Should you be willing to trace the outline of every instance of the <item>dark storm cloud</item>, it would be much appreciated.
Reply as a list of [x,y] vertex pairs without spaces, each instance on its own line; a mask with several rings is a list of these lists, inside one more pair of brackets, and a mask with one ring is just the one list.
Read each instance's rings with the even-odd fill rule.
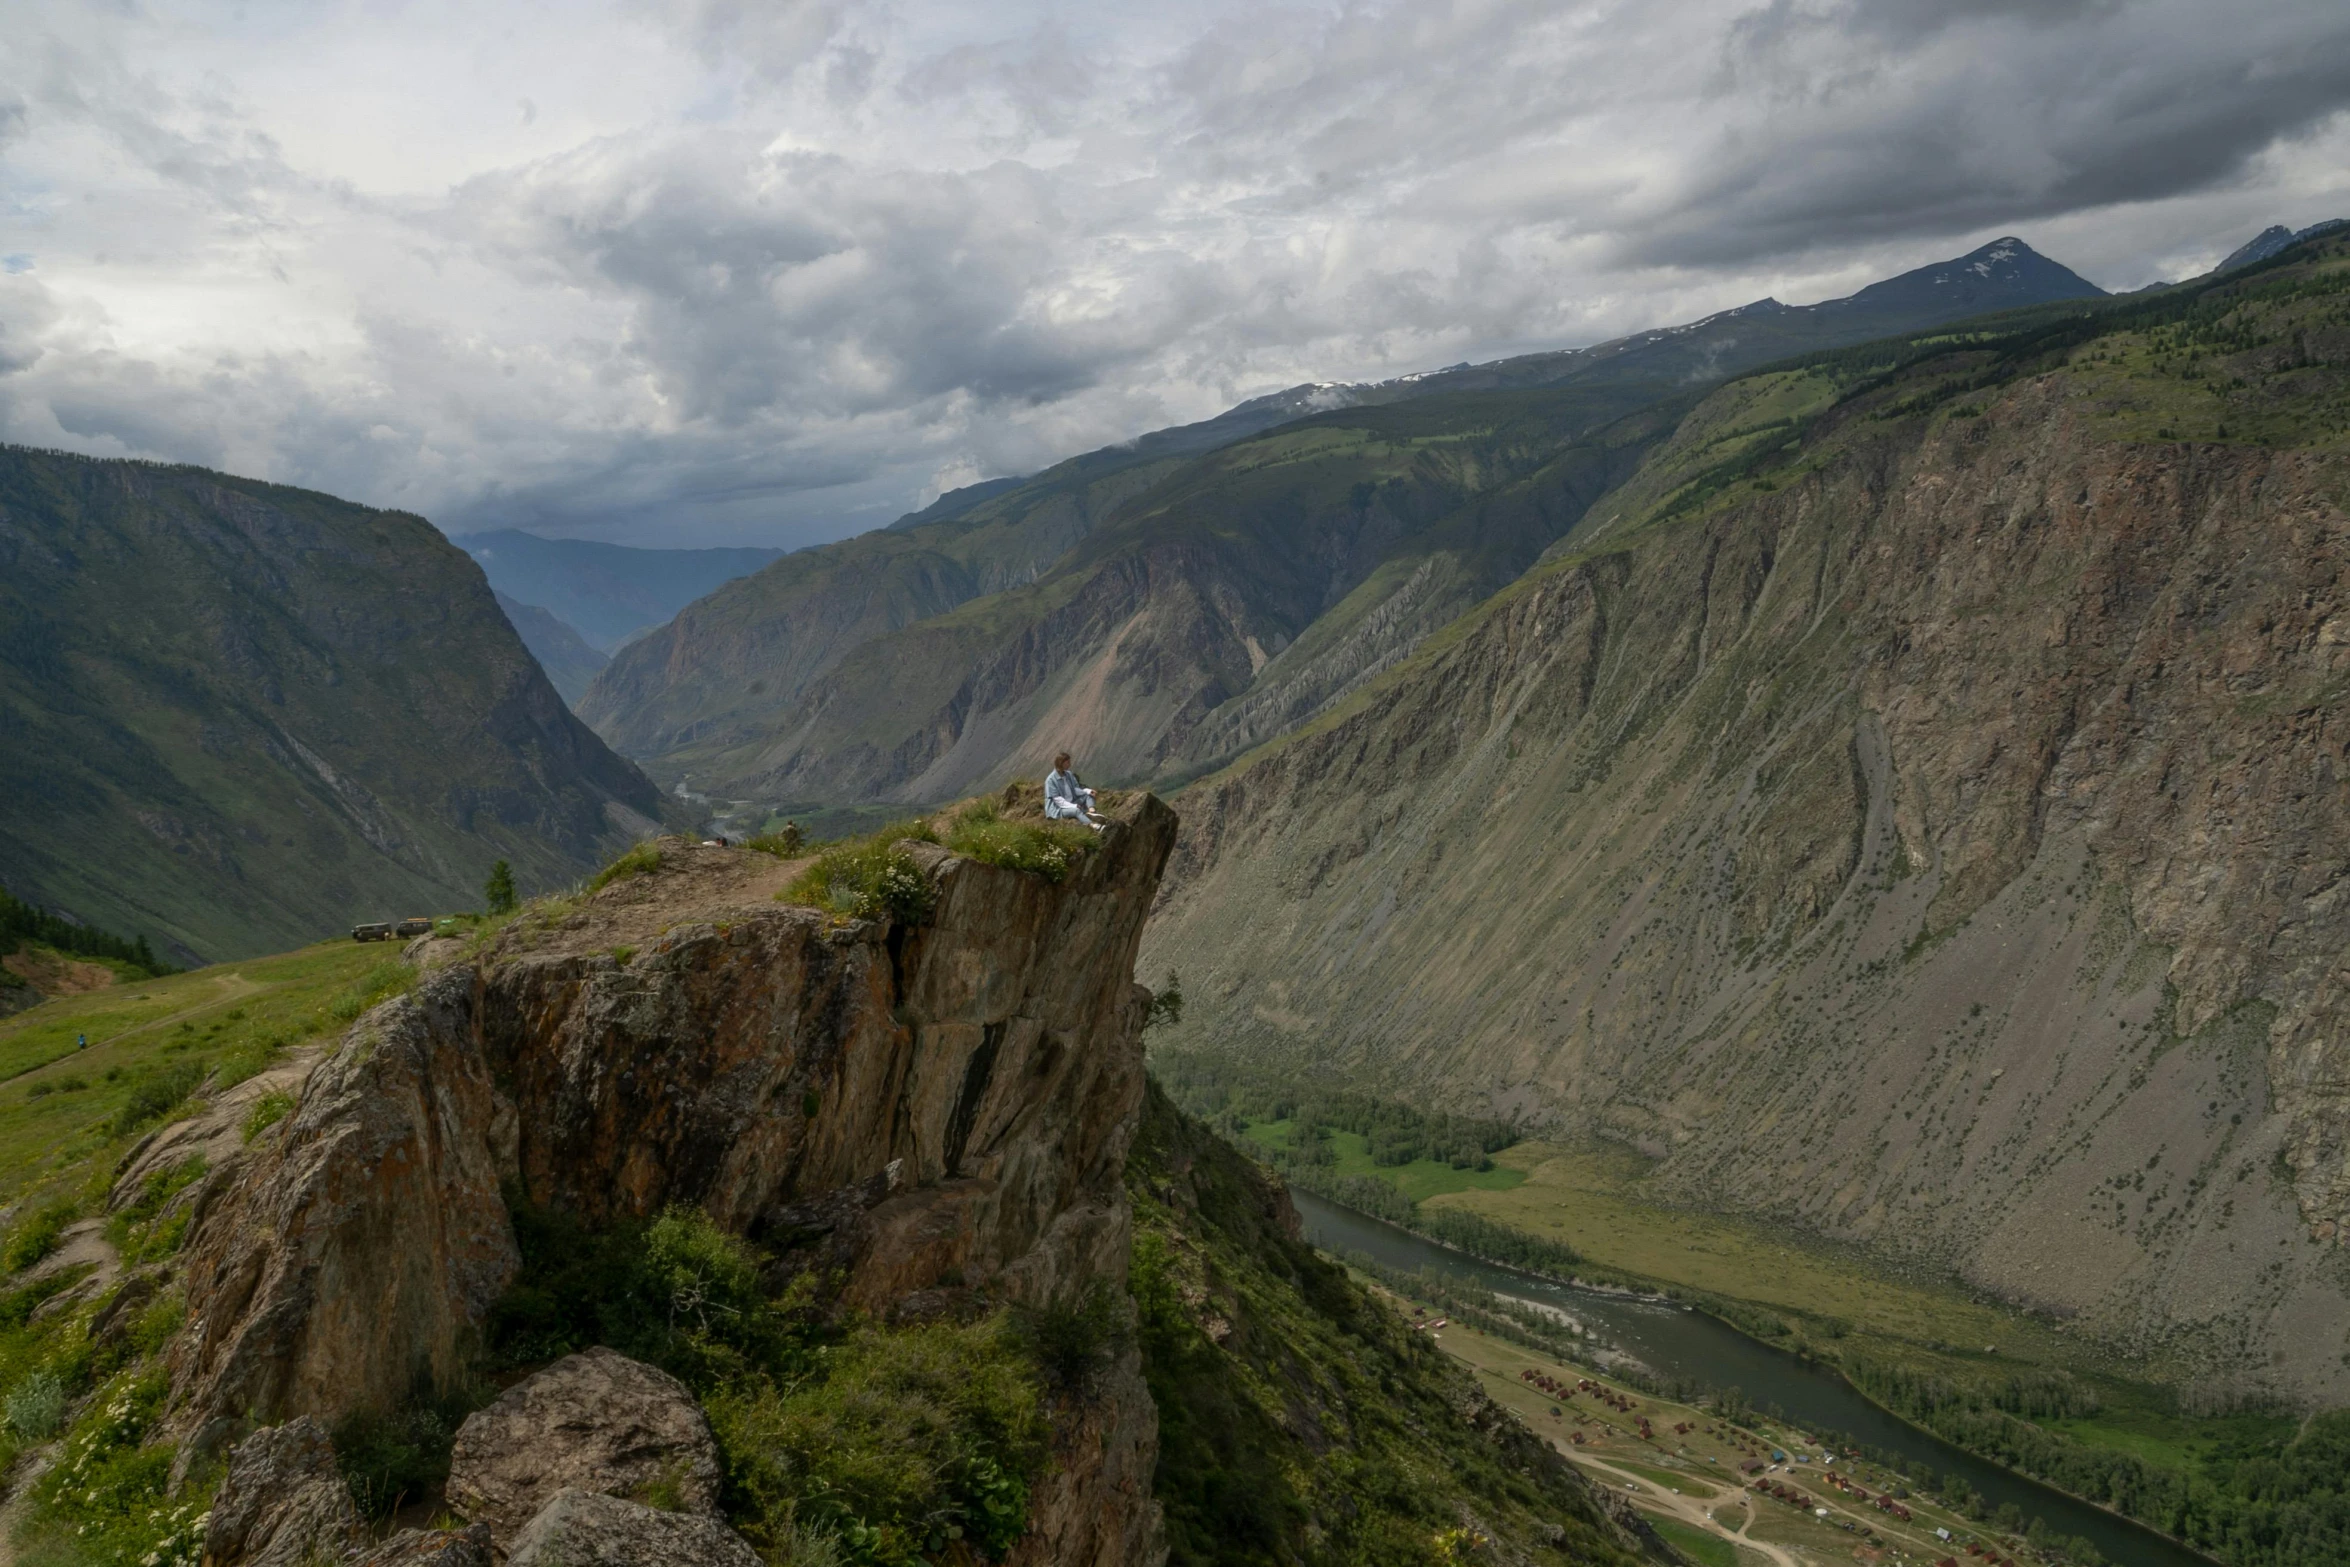
[[1133,13],[1020,0],[986,11],[941,0],[620,0],[552,15],[493,1],[413,0],[352,14],[256,0],[250,15],[181,0],[111,17],[53,2],[38,26],[0,36],[0,437],[219,464],[422,511],[456,528],[498,523],[643,540],[800,542],[888,520],[941,486],[1028,468],[1298,380],[1365,378],[1684,319],[1764,293],[1818,298],[2017,228],[2101,280],[2134,286],[2152,265],[2204,264],[2262,224],[2350,211],[2350,8],[2283,0],[2235,9],[2158,0],[1607,0],[1249,5],[1209,0]]
[[2163,4],[1931,4],[1924,0],[1871,0],[1823,7],[1778,0],[1737,20],[1724,42],[1711,96],[1728,109],[1680,197],[1627,235],[1628,252],[1641,260],[1710,266],[1835,243],[2019,223],[2054,213],[2189,194],[2242,175],[2253,158],[2340,115],[2350,99],[2350,6],[2318,4],[2243,7]]

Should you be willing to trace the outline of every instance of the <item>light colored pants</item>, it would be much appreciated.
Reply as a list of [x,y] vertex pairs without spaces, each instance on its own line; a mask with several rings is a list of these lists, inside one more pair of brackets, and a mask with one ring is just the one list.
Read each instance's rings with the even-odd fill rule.
[[1045,802],[1045,814],[1051,820],[1070,819],[1085,821],[1090,825],[1099,826],[1090,819],[1094,806],[1094,792],[1089,789],[1079,790],[1079,799],[1076,803],[1048,798]]

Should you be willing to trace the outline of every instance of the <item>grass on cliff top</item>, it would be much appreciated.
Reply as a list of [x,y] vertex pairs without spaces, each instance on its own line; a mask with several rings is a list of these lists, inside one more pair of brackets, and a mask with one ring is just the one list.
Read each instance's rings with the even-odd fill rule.
[[1036,874],[1057,884],[1077,860],[1094,849],[1096,832],[1078,823],[1022,820],[1006,814],[997,799],[984,796],[924,818],[894,822],[869,835],[822,846],[813,862],[776,897],[848,918],[874,918],[886,914],[908,924],[920,924],[930,913],[934,895],[928,877],[898,845],[908,840],[939,845],[972,860]]

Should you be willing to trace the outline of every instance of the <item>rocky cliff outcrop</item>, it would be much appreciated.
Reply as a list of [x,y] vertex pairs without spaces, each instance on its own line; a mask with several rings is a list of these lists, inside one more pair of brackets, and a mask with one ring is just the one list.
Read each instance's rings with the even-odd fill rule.
[[[260,1152],[215,1174],[199,1190],[186,1270],[189,1325],[173,1354],[172,1421],[191,1456],[217,1450],[250,1425],[388,1409],[457,1380],[518,1260],[507,1195],[597,1227],[690,1207],[760,1244],[780,1277],[809,1272],[831,1308],[879,1317],[954,1311],[974,1299],[1045,1310],[1124,1290],[1131,1218],[1120,1177],[1144,1091],[1133,956],[1176,826],[1164,805],[1137,796],[1061,881],[905,844],[933,893],[921,923],[846,918],[775,899],[795,868],[764,855],[660,839],[657,863],[569,905],[537,906],[478,952],[445,954],[415,990],[365,1015],[306,1084],[297,1110]],[[1158,1513],[1149,1491],[1156,1421],[1131,1348],[1053,1408],[1052,1460],[1013,1562],[1149,1563],[1158,1559]],[[481,1479],[499,1420],[485,1410],[451,1501],[515,1487]],[[503,1529],[544,1498],[482,1508]],[[584,1483],[558,1463],[548,1485]]]
[[1598,537],[1525,580],[1335,722],[1185,796],[1186,830],[1144,964],[1186,976],[1192,1032],[1440,1102],[1630,1142],[1659,1161],[1651,1182],[1676,1201],[1750,1203],[2061,1316],[2166,1374],[2337,1401],[2350,1397],[2341,1347],[2350,1325],[2350,1060],[2340,1042],[2350,925],[2350,533],[2337,409],[2350,348],[2337,313],[2349,260],[2331,253],[2298,274],[2003,360],[1957,352],[1848,397],[1829,369],[1727,390],[1691,420],[1653,482],[1601,507]]

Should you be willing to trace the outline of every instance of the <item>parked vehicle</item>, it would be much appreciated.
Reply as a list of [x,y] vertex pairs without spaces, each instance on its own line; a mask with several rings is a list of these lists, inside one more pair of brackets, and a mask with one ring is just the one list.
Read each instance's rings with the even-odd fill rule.
[[392,940],[393,928],[389,923],[377,922],[354,925],[351,932],[352,940],[360,942]]
[[393,929],[393,934],[402,939],[431,934],[433,930],[433,921],[426,917],[410,917],[400,921]]

